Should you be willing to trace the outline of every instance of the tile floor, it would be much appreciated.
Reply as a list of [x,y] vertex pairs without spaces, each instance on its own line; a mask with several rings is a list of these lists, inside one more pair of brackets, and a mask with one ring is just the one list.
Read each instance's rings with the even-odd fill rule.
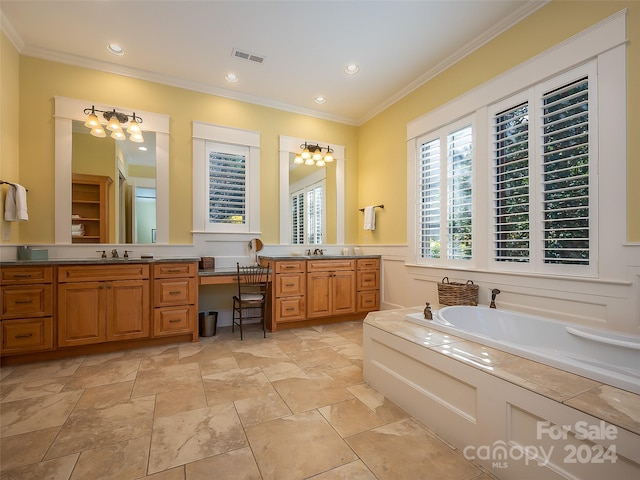
[[433,435],[414,419],[362,382],[362,325],[359,321],[326,326],[289,330],[267,335],[265,340],[255,326],[246,329],[244,342],[228,328],[220,328],[217,335],[193,344],[179,344],[5,368],[0,371],[0,479],[154,479],[158,480],[327,479],[363,480],[372,479],[464,479],[487,480],[493,478]]

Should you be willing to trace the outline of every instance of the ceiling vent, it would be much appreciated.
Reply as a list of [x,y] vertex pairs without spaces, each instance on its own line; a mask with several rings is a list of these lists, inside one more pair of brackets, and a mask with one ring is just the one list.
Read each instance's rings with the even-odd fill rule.
[[260,55],[255,54],[244,51],[239,50],[234,48],[232,52],[232,56],[246,60],[252,61],[258,63],[263,63],[265,57]]

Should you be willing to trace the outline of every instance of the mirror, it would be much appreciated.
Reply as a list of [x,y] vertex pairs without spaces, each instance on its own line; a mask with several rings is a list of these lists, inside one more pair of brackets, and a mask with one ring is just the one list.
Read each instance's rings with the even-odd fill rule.
[[[323,190],[325,196],[322,222],[325,227],[321,244],[344,244],[344,146],[330,144],[334,151],[335,161],[323,167],[301,165],[294,168],[293,159],[300,150],[299,146],[306,142],[315,144],[328,145],[328,142],[297,138],[284,136],[280,136],[280,244],[293,244],[291,195],[295,191],[299,191],[306,186],[324,183]],[[304,244],[309,244],[309,236],[306,237]],[[295,244],[302,244],[301,240]]]
[[[68,244],[72,243],[72,176],[77,173],[110,177],[112,181],[110,198],[109,227],[110,232],[105,243],[113,244],[138,243],[169,243],[169,157],[169,116],[136,110],[136,115],[144,119],[141,126],[147,149],[146,156],[141,158],[129,148],[136,148],[141,145],[128,140],[117,142],[108,137],[96,138],[81,132],[89,130],[84,125],[86,118],[83,110],[93,105],[97,110],[114,110],[131,113],[133,109],[112,105],[99,105],[94,102],[71,99],[64,97],[55,97],[55,244]],[[98,163],[96,156],[102,158]]]
[[[155,132],[144,132],[144,143],[135,143],[128,140],[118,141],[109,137],[102,138],[94,137],[82,121],[72,120],[72,175],[95,175],[111,179],[109,186],[107,229],[107,243],[132,244],[146,244],[155,243],[154,233],[156,229],[156,181]],[[96,243],[92,239],[84,236],[84,229],[74,233],[72,228],[72,242],[77,243]],[[85,225],[78,219],[73,219],[72,225]],[[77,211],[72,206],[72,217]]]

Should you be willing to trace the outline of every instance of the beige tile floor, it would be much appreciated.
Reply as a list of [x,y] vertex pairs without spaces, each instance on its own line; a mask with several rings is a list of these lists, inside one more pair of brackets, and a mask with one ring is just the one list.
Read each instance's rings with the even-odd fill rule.
[[228,328],[220,328],[217,335],[193,344],[179,344],[4,368],[0,372],[0,479],[115,479],[196,480],[286,479],[347,480],[388,479],[464,479],[487,480],[493,478],[452,449],[409,415],[362,382],[362,323],[351,322],[333,325],[284,331],[268,335],[266,340],[254,326],[245,332],[244,342]]

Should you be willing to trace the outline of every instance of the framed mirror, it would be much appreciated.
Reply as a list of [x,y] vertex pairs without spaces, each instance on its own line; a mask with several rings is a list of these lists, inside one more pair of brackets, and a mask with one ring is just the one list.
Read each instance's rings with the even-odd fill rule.
[[[299,192],[301,187],[316,185],[324,180],[325,206],[322,212],[325,229],[325,236],[322,243],[327,244],[344,244],[344,146],[329,144],[334,151],[335,161],[327,167],[304,166],[293,168],[293,159],[296,153],[300,152],[300,146],[306,142],[315,144],[328,145],[328,142],[291,137],[280,135],[280,200],[280,244],[293,244],[292,216],[292,196],[295,192]],[[314,170],[310,175],[294,171],[298,168]],[[309,177],[309,181],[300,181],[304,177]],[[327,169],[322,172],[318,169]]]
[[114,110],[131,113],[133,109],[117,106],[109,106],[63,97],[55,97],[55,189],[56,207],[55,244],[72,244],[72,179],[74,174],[89,175],[111,178],[113,188],[112,211],[110,215],[108,243],[154,243],[167,244],[169,237],[169,181],[168,177],[169,147],[169,116],[135,110],[136,115],[143,119],[142,128],[147,150],[142,157],[133,151],[139,145],[128,140],[116,141],[110,138],[96,138],[81,132],[90,130],[83,126],[87,116],[84,110],[93,106],[98,110]]

